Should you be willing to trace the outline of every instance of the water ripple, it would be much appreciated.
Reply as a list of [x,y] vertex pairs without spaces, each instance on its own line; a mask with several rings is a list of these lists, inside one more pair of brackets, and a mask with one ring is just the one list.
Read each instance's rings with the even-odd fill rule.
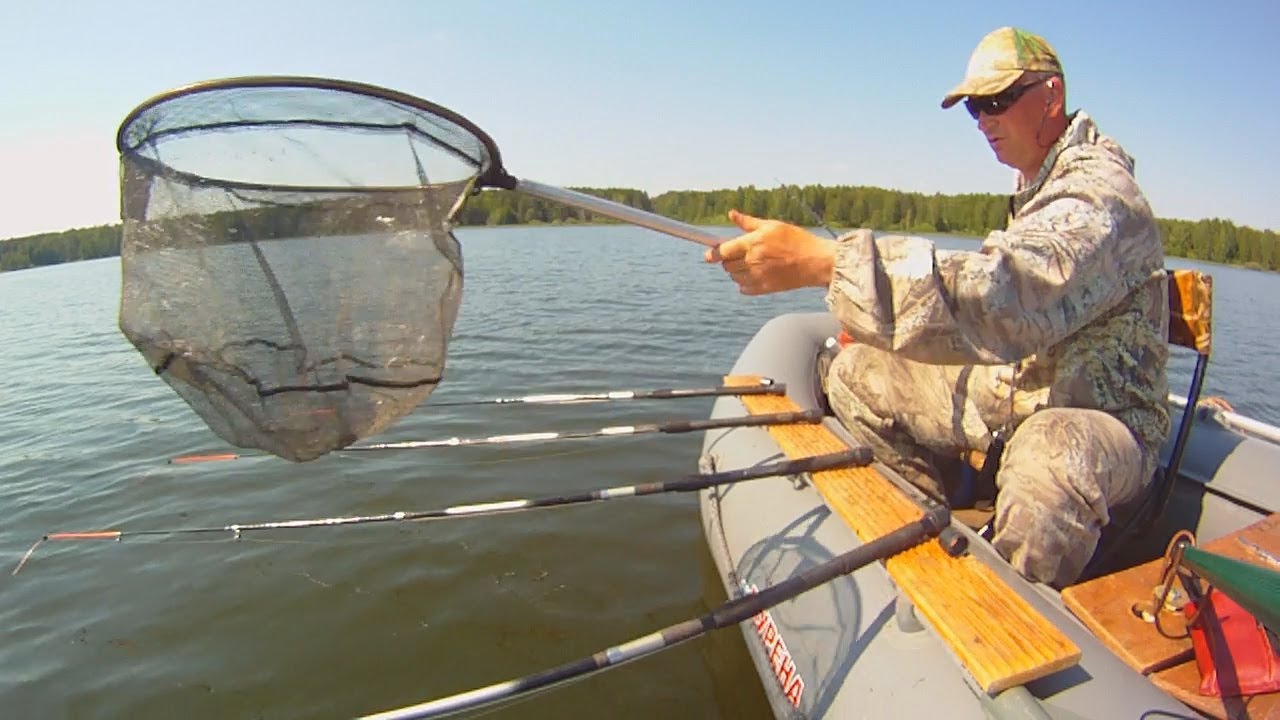
[[[547,667],[692,616],[723,596],[709,568],[694,497],[677,496],[504,516],[198,541],[154,540],[43,545],[20,575],[0,581],[0,705],[13,717],[342,717],[411,702]],[[6,441],[0,454],[0,558],[15,561],[37,537],[52,530],[165,528],[403,510],[662,479],[695,471],[700,439],[681,435],[328,457],[300,466],[267,457],[196,465],[167,465],[170,456],[225,447],[147,367],[117,330],[119,260],[109,259],[0,275],[0,431]],[[424,404],[378,439],[392,440],[572,429],[707,416],[711,400],[542,407],[437,407],[436,403],[532,393],[716,384],[763,321],[779,312],[823,310],[818,290],[747,299],[690,244],[622,227],[461,229],[469,276],[443,383]],[[493,717],[602,715],[617,718],[770,716],[738,636],[732,632],[499,711]],[[1217,341],[1208,387],[1249,415],[1280,423],[1275,364],[1257,361],[1275,350],[1267,319],[1280,313],[1276,276],[1214,266],[1218,278]],[[1179,392],[1191,363],[1179,358],[1170,381]]]

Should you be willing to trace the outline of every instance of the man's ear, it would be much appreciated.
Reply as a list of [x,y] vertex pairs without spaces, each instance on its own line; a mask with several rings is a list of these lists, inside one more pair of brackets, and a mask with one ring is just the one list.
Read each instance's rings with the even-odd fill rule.
[[1055,105],[1064,110],[1065,98],[1063,97],[1062,86],[1061,82],[1056,78],[1049,78],[1046,84],[1051,92],[1050,106]]

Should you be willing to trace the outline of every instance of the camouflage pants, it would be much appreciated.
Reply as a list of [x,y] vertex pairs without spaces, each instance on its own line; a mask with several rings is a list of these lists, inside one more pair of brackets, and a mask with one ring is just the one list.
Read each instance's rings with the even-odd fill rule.
[[1008,438],[998,475],[993,545],[1024,577],[1062,587],[1077,579],[1096,549],[1102,528],[1110,522],[1110,507],[1136,499],[1150,486],[1156,458],[1144,450],[1124,424],[1102,411],[1072,408],[1020,409],[1010,405],[1007,366],[938,366],[918,363],[868,346],[855,344],[843,349],[827,374],[829,405],[856,440],[872,447],[878,460],[933,497],[945,499],[948,487],[940,467],[956,460],[966,450],[986,450],[992,440],[989,428],[999,428],[1012,418],[1013,434]]

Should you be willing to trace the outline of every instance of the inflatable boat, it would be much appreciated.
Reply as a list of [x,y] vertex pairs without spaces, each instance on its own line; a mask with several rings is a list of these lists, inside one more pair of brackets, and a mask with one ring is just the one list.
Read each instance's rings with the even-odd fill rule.
[[[984,598],[942,609],[944,614],[997,613],[1004,599],[1018,600],[1021,613],[1036,616],[1075,649],[1065,660],[997,688],[979,681],[955,648],[965,644],[982,646],[987,637],[955,637],[934,614],[927,617],[912,599],[911,584],[897,581],[886,563],[872,564],[762,612],[739,626],[775,715],[780,718],[997,717],[1111,718],[1258,717],[1259,706],[1228,698],[1190,697],[1161,682],[1162,673],[1179,672],[1185,681],[1196,669],[1186,638],[1162,659],[1145,668],[1119,646],[1106,617],[1138,606],[1157,581],[1164,546],[1178,529],[1191,530],[1199,546],[1249,530],[1253,535],[1232,543],[1231,555],[1256,549],[1259,564],[1277,559],[1266,551],[1280,534],[1280,485],[1273,473],[1280,464],[1280,428],[1192,402],[1194,407],[1167,503],[1153,526],[1130,544],[1149,549],[1119,569],[1146,567],[1149,577],[1118,585],[1123,574],[1080,584],[1077,605],[1094,601],[1094,614],[1071,607],[1074,587],[1058,590],[1022,579],[993,549],[982,533],[952,517],[952,528],[967,541],[966,557],[996,577],[1006,598]],[[809,476],[794,476],[712,488],[701,493],[700,507],[706,541],[728,596],[734,598],[770,586],[862,544],[858,534]],[[762,376],[786,384],[787,398],[802,409],[825,408],[817,361],[841,329],[828,313],[782,315],[766,323],[744,349],[731,371],[732,376]],[[775,460],[788,454],[770,428],[736,428],[706,433],[701,460],[703,471],[739,469]],[[742,415],[747,398],[723,397],[714,404],[713,417]],[[1163,463],[1169,462],[1186,398],[1170,396],[1174,432],[1163,452]],[[829,410],[821,426],[852,447],[853,440]],[[906,493],[905,484],[885,467],[871,468]],[[1126,613],[1140,635],[1153,625],[1136,613]],[[934,564],[937,573],[948,573],[946,564]]]

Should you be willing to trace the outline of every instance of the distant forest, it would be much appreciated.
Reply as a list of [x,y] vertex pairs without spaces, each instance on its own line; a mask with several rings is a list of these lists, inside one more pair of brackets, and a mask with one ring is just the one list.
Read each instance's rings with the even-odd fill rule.
[[[710,191],[671,191],[652,197],[640,190],[621,188],[575,188],[582,191],[695,224],[726,224],[729,209],[811,226],[823,222],[835,229],[863,227],[911,233],[948,233],[979,237],[1005,226],[1007,196],[990,194],[926,195],[871,187],[814,186],[762,189],[751,187]],[[1275,271],[1280,269],[1280,249],[1275,231],[1254,229],[1216,218],[1196,221],[1159,219],[1167,255]],[[0,272],[119,255],[122,226],[115,224],[21,237],[0,242]],[[507,191],[487,191],[469,199],[457,218],[461,226],[611,222],[588,213]]]

